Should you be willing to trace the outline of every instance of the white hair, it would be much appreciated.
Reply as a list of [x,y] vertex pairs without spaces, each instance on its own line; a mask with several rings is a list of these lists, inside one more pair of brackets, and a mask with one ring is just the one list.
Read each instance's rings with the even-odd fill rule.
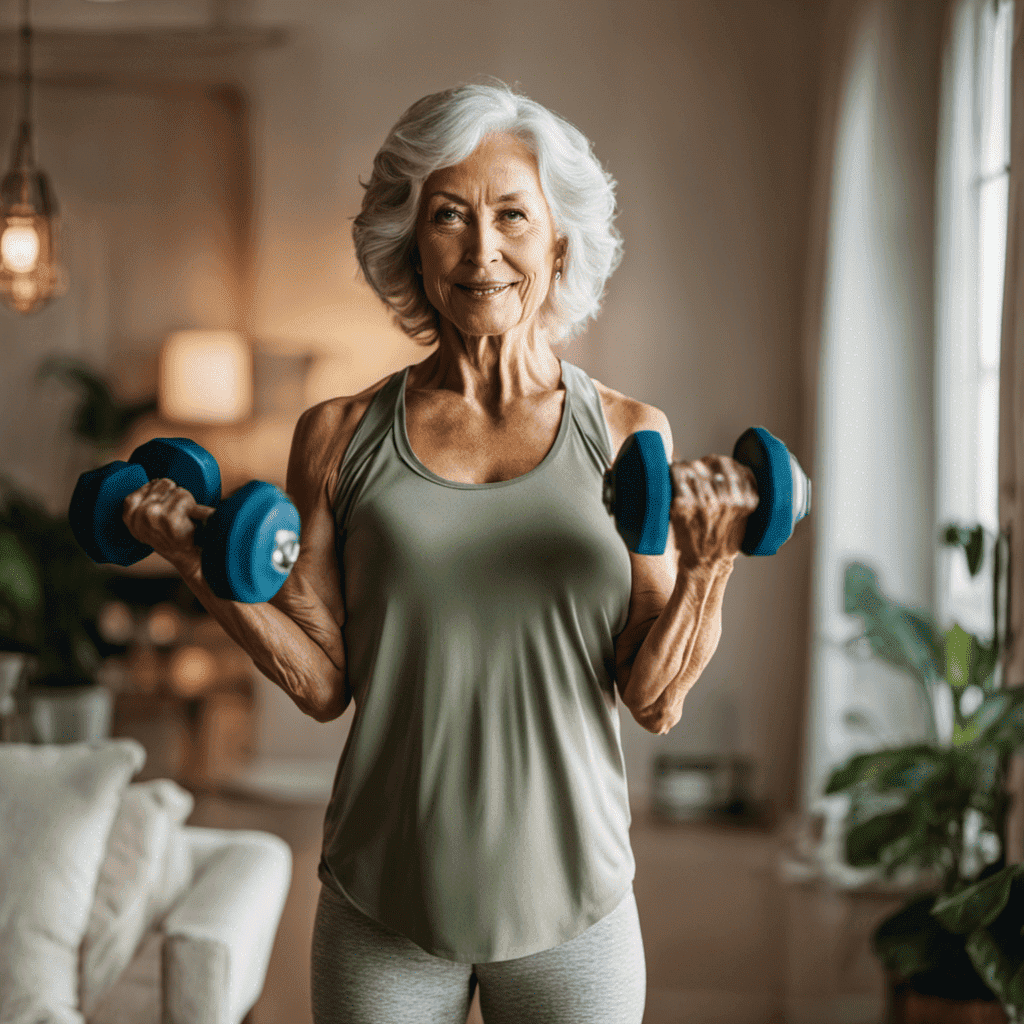
[[499,83],[465,85],[426,96],[415,103],[400,117],[374,159],[373,168],[353,230],[356,255],[366,281],[393,312],[397,325],[409,336],[428,344],[438,339],[440,316],[430,303],[415,269],[417,215],[423,183],[433,171],[460,163],[474,152],[486,134],[505,133],[521,139],[536,156],[540,181],[557,233],[566,243],[561,279],[552,287],[541,315],[557,341],[568,341],[582,332],[588,319],[598,314],[608,279],[622,258],[622,239],[615,226],[615,182],[593,154],[591,143],[575,126],[538,103]]

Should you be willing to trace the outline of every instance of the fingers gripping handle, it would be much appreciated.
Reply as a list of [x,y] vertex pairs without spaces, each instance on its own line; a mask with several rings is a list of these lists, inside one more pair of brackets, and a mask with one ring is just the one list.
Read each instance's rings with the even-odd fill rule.
[[[662,554],[667,542],[672,494],[668,463],[660,433],[656,431],[640,431],[630,435],[604,479],[604,499],[628,548],[638,554]],[[749,516],[741,550],[748,555],[773,555],[790,536],[796,523],[810,512],[811,483],[797,461],[779,440],[762,427],[752,427],[742,434],[734,447],[733,458],[752,469],[760,498],[757,509]]]

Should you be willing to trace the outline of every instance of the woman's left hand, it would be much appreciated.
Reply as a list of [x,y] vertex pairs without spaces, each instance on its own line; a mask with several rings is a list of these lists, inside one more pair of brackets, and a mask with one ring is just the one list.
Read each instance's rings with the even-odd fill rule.
[[670,523],[680,557],[680,567],[691,568],[727,560],[732,562],[738,553],[745,533],[747,518],[760,502],[753,471],[729,457],[712,455],[690,462],[672,462],[670,466],[673,494],[670,510]]

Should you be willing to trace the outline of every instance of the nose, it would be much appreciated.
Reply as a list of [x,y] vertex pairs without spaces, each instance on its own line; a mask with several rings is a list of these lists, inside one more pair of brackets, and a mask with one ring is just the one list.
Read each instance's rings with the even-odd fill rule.
[[494,225],[487,223],[485,218],[477,218],[475,225],[468,234],[466,258],[473,264],[479,266],[484,266],[501,260],[500,243],[501,234]]

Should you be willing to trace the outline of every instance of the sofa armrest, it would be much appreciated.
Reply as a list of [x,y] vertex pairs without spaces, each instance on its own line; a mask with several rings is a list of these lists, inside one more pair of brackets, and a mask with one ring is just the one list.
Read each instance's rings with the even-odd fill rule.
[[291,877],[291,849],[278,837],[262,832],[184,827],[184,832],[194,850],[197,868],[193,883],[163,921],[162,990],[164,1024],[238,1024],[259,996]]

